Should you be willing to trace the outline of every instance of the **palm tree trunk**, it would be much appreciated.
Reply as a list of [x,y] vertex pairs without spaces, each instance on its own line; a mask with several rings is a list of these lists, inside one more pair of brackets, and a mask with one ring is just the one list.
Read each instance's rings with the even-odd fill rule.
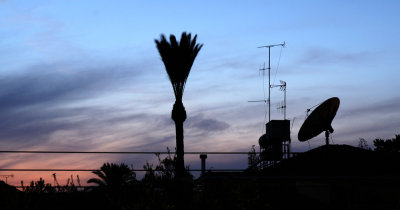
[[175,123],[176,133],[176,151],[175,180],[177,184],[177,191],[175,197],[178,210],[185,210],[187,206],[187,200],[188,202],[187,195],[189,195],[185,193],[184,170],[184,133],[183,124],[186,119],[186,113],[185,109],[181,100],[176,100],[173,108],[171,116]]
[[183,177],[184,169],[184,135],[183,122],[175,122],[176,134],[176,151],[177,155],[176,164],[176,175],[178,179],[182,178]]
[[183,124],[186,119],[186,113],[185,109],[181,100],[176,100],[174,105],[173,108],[171,116],[175,123],[176,133],[176,152],[177,156],[175,169],[176,171],[176,177],[178,180],[182,178],[184,173],[184,133]]

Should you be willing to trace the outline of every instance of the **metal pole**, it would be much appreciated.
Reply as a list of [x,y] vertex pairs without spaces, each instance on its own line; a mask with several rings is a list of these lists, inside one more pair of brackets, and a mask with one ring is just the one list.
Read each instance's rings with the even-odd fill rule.
[[286,120],[286,81],[285,83],[284,86],[285,84],[284,89],[285,87],[284,92],[284,120]]
[[271,70],[270,65],[270,52],[271,46],[268,46],[269,51],[268,56],[268,70],[269,84],[268,88],[269,92],[268,100],[269,116],[269,123],[270,121],[271,114],[270,107],[270,91],[271,87],[270,82],[270,68]]
[[200,154],[201,164],[201,174],[203,175],[205,174],[206,166],[206,162],[207,154]]
[[329,132],[327,129],[325,132],[326,141],[326,145],[329,145]]

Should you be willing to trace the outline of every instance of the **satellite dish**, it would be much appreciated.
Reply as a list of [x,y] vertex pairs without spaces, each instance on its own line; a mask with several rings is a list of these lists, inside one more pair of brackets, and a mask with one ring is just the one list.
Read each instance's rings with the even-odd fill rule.
[[314,110],[304,122],[299,131],[298,136],[299,141],[303,142],[308,140],[319,135],[321,132],[325,131],[326,140],[326,144],[329,144],[329,134],[334,132],[331,123],[335,116],[340,104],[340,100],[336,97],[333,97],[325,101]]

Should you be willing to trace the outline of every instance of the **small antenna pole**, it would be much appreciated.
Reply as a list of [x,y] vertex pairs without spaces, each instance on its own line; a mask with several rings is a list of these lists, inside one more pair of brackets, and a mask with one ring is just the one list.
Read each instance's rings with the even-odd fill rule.
[[284,82],[284,120],[286,120],[286,82]]
[[283,106],[282,104],[279,108],[278,106],[279,109],[283,109],[284,116],[284,120],[286,120],[286,89],[287,83],[284,81],[280,80],[280,83],[282,84],[278,85],[273,85],[269,86],[272,88],[276,87],[280,87],[280,90],[283,91],[284,91],[284,99]]
[[326,140],[325,138],[326,141],[326,145],[329,145],[329,131],[327,130],[326,129],[325,134]]
[[271,118],[270,103],[270,91],[271,87],[270,80],[270,69],[271,71],[270,62],[270,57],[271,47],[280,46],[285,47],[285,42],[281,43],[283,44],[277,44],[273,45],[261,46],[257,48],[268,48],[268,74],[269,80],[268,91],[269,89],[268,94],[269,92],[268,99],[268,106],[269,112],[268,110],[269,118],[268,122],[270,122]]
[[270,69],[271,71],[270,64],[270,51],[271,47],[268,47],[269,52],[268,55],[268,75],[269,79],[267,80],[269,80],[268,91],[268,107],[269,111],[268,112],[269,118],[268,122],[270,122],[271,115],[270,106],[271,108],[270,103],[270,92],[271,90],[270,85],[271,87],[270,80]]

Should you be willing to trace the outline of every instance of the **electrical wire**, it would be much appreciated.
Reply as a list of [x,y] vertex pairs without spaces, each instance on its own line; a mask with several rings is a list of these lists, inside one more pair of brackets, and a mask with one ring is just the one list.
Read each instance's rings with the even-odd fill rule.
[[[98,151],[26,151],[2,150],[0,150],[0,153],[40,153],[44,154],[48,153],[59,154],[71,153],[72,154],[175,154],[176,152],[172,151],[166,152],[148,151],[138,152],[140,151],[130,152],[122,152],[118,151],[118,152]],[[199,154],[204,154],[202,153],[211,154],[248,154],[248,152],[200,152],[195,151],[191,152],[184,152],[184,154],[192,154],[190,155]]]
[[277,74],[278,68],[279,70],[280,63],[282,52],[283,46],[281,46],[280,51],[279,60],[278,58],[277,68],[275,69],[275,73],[273,83],[271,84],[275,85],[275,82]]

